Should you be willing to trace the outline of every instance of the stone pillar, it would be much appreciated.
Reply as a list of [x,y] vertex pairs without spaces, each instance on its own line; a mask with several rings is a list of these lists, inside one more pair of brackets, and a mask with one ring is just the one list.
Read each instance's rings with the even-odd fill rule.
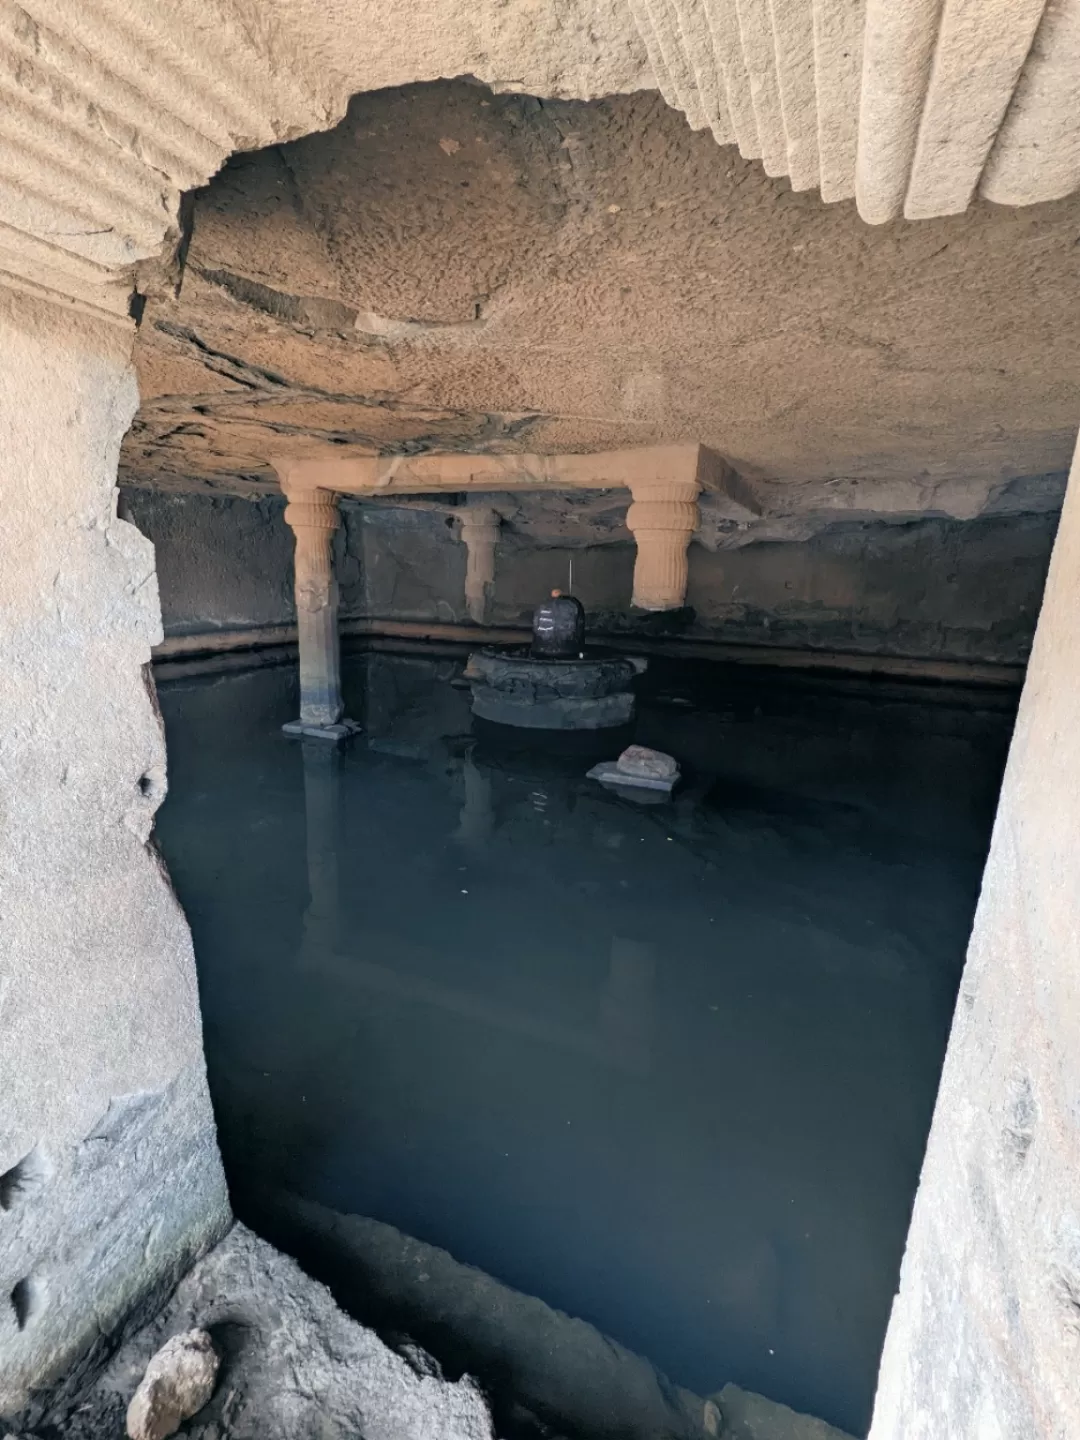
[[0,896],[0,1432],[44,1429],[55,1382],[93,1349],[102,1354],[130,1313],[150,1296],[167,1293],[196,1256],[224,1232],[230,1217],[204,1068],[195,966],[188,926],[151,835],[166,790],[165,744],[149,660],[162,635],[153,546],[115,511],[118,450],[139,400],[130,360],[133,331],[0,289],[0,485],[5,513],[0,532]]
[[332,551],[334,534],[340,522],[337,495],[324,489],[287,490],[288,503],[284,513],[295,539],[295,595],[299,638],[300,718],[283,727],[288,734],[338,741],[355,732],[356,724],[343,718],[340,672],[340,641],[338,627],[338,587],[334,577]]
[[697,480],[651,480],[631,482],[632,501],[625,520],[637,543],[632,606],[651,611],[678,609],[685,603],[688,575],[687,549],[699,519],[697,498],[701,488]]
[[1080,466],[1078,457],[1072,470],[1010,752],[882,1363],[871,1440],[1045,1440],[1080,1435],[1080,759]]
[[495,556],[500,526],[500,517],[491,506],[475,505],[464,508],[459,515],[460,535],[467,551],[467,565],[465,583],[465,598],[469,616],[477,624],[485,623],[487,603],[495,580]]

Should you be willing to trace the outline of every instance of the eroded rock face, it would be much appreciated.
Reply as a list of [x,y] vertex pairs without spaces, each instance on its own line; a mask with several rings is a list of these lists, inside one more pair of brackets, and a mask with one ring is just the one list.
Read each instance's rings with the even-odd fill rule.
[[136,403],[127,337],[111,328],[3,291],[0,295],[0,477],[7,520],[0,534],[0,746],[2,939],[0,949],[0,1297],[0,1374],[0,1422],[33,1427],[41,1407],[72,1366],[100,1354],[132,1313],[156,1302],[228,1223],[228,1202],[206,1084],[193,954],[188,927],[151,836],[166,784],[164,737],[148,662],[162,630],[152,547],[137,529],[116,516],[114,487],[117,450]]
[[[369,1440],[494,1440],[489,1410],[482,1393],[468,1376],[448,1382],[426,1355],[405,1359],[339,1309],[326,1288],[304,1274],[297,1265],[239,1225],[185,1276],[159,1316],[115,1355],[92,1387],[52,1421],[63,1440],[116,1440],[126,1411],[132,1440],[162,1440],[172,1432],[161,1427],[174,1416],[201,1414],[184,1432],[200,1440],[227,1434],[234,1440],[311,1440],[315,1437],[364,1435]],[[222,1351],[222,1378],[215,1386],[217,1347]]]
[[784,513],[787,492],[816,485],[815,504],[854,511],[980,513],[990,485],[1065,469],[1080,396],[1078,281],[1072,255],[1080,204],[1076,198],[1012,213],[978,203],[966,215],[887,228],[866,227],[850,204],[831,206],[790,190],[645,92],[587,104],[494,94],[475,84],[441,82],[358,96],[338,129],[232,161],[197,199],[181,294],[149,301],[137,347],[143,407],[123,454],[126,475],[148,481],[272,484],[267,455],[350,445],[373,451],[516,449],[559,452],[689,440],[711,445],[751,478],[779,480],[781,489],[749,496],[749,512]]

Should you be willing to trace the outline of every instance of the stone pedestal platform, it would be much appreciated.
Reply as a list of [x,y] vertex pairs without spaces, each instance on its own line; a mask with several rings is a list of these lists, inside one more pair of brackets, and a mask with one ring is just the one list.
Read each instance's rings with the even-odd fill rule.
[[581,659],[537,659],[530,654],[484,650],[471,654],[465,675],[471,686],[473,712],[478,718],[497,724],[541,730],[597,730],[623,726],[634,718],[635,706],[632,681],[645,667],[645,661],[632,657],[588,657]]

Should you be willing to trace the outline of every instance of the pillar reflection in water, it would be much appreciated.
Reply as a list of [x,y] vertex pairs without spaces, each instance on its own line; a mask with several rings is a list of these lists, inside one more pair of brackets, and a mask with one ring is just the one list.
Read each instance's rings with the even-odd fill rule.
[[307,864],[309,899],[303,922],[301,959],[309,963],[322,953],[331,952],[337,948],[339,924],[340,754],[338,748],[314,739],[303,739],[301,743],[304,783]]
[[454,837],[459,843],[467,847],[483,847],[495,831],[495,814],[492,802],[492,783],[490,778],[475,761],[474,754],[471,748],[462,758],[463,803],[460,810],[459,825]]

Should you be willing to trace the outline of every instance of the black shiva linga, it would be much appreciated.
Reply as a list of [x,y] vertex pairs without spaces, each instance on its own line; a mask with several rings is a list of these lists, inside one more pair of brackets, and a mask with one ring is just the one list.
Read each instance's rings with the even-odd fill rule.
[[635,702],[632,681],[647,667],[645,659],[585,651],[584,608],[577,599],[554,589],[550,599],[534,610],[531,647],[514,650],[483,649],[471,654],[464,674],[471,686],[473,715],[496,724],[543,730],[599,730],[624,726],[633,719]]

